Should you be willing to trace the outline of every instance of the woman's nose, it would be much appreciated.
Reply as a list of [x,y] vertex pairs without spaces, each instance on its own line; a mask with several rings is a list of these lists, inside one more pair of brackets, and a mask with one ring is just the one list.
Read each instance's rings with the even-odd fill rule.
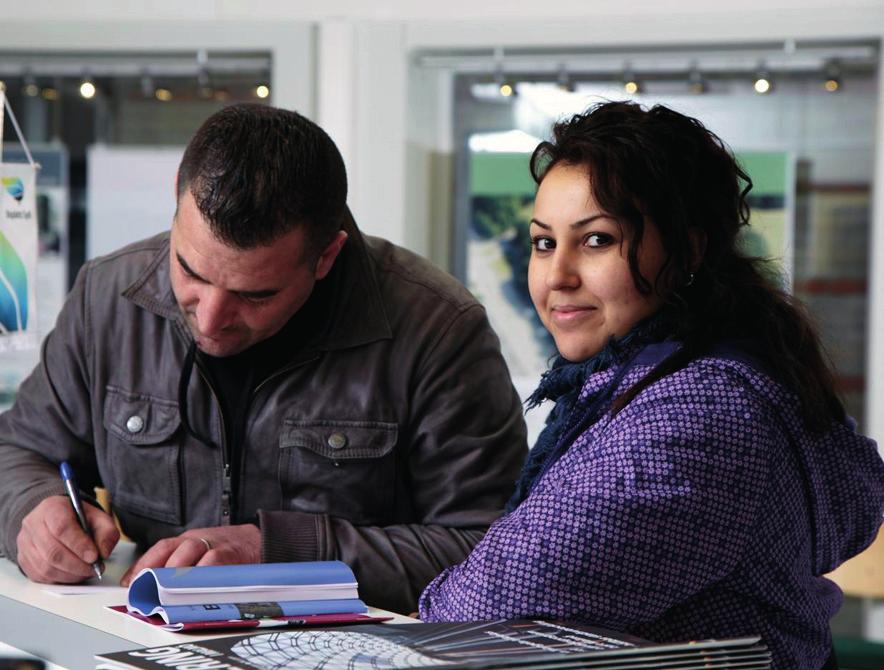
[[566,251],[557,251],[551,259],[547,274],[546,282],[549,289],[554,290],[562,290],[577,288],[581,282],[574,262],[570,255]]

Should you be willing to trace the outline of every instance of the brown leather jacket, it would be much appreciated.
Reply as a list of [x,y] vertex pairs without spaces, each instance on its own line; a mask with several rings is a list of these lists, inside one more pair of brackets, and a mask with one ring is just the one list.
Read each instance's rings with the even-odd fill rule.
[[[264,561],[342,559],[356,571],[361,595],[369,604],[402,612],[414,610],[422,588],[443,568],[463,560],[504,506],[527,452],[521,406],[483,309],[459,283],[421,258],[384,240],[362,236],[351,222],[344,228],[351,235],[333,270],[335,281],[329,319],[289,361],[257,388],[250,403],[234,517],[260,518]],[[180,317],[169,282],[168,235],[164,233],[85,264],[42,351],[41,363],[22,385],[15,406],[0,417],[0,548],[11,560],[16,558],[16,539],[23,517],[46,496],[63,493],[55,463],[70,460],[84,490],[104,485],[125,532],[143,547],[189,528],[225,524],[221,449],[223,417],[204,374],[193,372],[187,391],[190,425],[209,445],[183,430],[177,401],[179,376],[191,338]]]

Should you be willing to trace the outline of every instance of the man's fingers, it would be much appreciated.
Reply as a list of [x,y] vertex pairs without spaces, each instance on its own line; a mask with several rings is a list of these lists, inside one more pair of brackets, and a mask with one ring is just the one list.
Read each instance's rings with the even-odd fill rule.
[[261,538],[260,531],[253,523],[234,526],[190,529],[178,537],[164,539],[158,542],[129,569],[121,581],[121,585],[128,586],[135,575],[141,570],[147,567],[170,567],[177,568],[198,565],[216,565],[260,562],[260,550]]
[[[98,560],[98,550],[92,538],[84,532],[71,509],[69,515],[58,514],[45,516],[43,521],[49,536],[62,545],[82,561],[90,564]],[[35,537],[38,547],[42,545],[48,551],[52,549],[52,543],[47,541],[42,537]]]
[[140,557],[138,561],[125,573],[120,582],[122,586],[128,586],[132,578],[135,576],[143,569],[151,567],[161,567],[165,566],[168,559],[177,548],[184,538],[179,537],[167,538],[159,541]]
[[70,581],[81,581],[92,574],[89,558],[97,556],[97,551],[91,540],[80,528],[69,502],[65,497],[53,496],[42,501],[23,520],[19,535],[28,538],[24,554],[25,563],[29,565],[31,572],[41,577],[43,581],[47,581],[58,572],[58,577]]
[[17,539],[18,563],[27,576],[34,581],[42,583],[77,583],[83,581],[86,577],[91,576],[91,572],[71,572],[49,562],[35,545],[29,533],[25,532],[19,534]]
[[196,565],[207,552],[207,546],[203,541],[196,537],[191,537],[181,536],[182,541],[174,552],[167,561],[165,567],[187,567]]
[[89,504],[83,504],[84,510],[88,522],[92,530],[95,544],[103,558],[107,558],[119,540],[120,534],[112,517],[104,511]]

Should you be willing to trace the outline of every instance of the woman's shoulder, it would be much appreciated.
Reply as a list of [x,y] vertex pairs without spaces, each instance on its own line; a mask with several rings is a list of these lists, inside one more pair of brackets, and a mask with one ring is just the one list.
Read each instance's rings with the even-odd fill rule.
[[[709,411],[737,412],[747,419],[795,408],[798,399],[773,377],[759,360],[743,350],[730,347],[719,347],[704,355],[692,360],[683,367],[664,376],[648,386],[631,403],[636,411],[658,404],[667,404],[671,410],[680,407],[684,412]],[[654,368],[654,361],[636,366],[625,379],[620,392],[624,391],[649,373]]]

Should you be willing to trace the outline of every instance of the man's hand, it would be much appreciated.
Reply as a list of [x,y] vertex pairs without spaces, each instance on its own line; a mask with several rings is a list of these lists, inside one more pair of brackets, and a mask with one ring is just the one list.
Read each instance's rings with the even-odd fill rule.
[[261,532],[253,523],[241,525],[191,529],[176,537],[160,540],[144,553],[138,561],[130,567],[121,580],[121,586],[128,586],[132,578],[145,568],[162,567],[179,567],[250,563],[259,563],[261,559]]
[[17,537],[18,564],[31,580],[44,583],[77,583],[95,575],[91,566],[99,557],[107,558],[119,540],[119,533],[111,516],[94,506],[84,502],[83,509],[94,536],[95,542],[81,529],[69,499],[65,496],[50,496],[42,501],[23,519],[21,529]]

